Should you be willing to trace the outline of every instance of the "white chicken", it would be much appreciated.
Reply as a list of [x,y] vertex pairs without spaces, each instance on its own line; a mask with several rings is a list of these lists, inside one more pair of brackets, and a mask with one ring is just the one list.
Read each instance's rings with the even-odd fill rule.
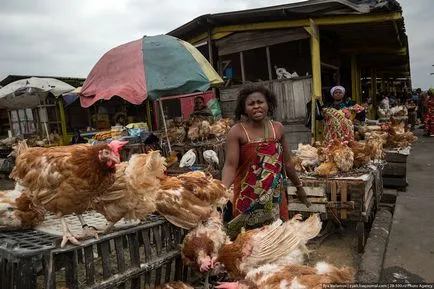
[[194,149],[190,149],[183,155],[180,161],[180,163],[179,167],[181,168],[185,167],[189,167],[193,166],[193,165],[196,161],[196,156],[195,151]]
[[291,73],[290,73],[284,68],[280,68],[276,66],[274,67],[276,72],[277,78],[278,79],[287,79],[291,78]]
[[217,153],[213,150],[205,150],[203,153],[204,160],[208,163],[210,167],[218,166],[219,164],[219,159]]

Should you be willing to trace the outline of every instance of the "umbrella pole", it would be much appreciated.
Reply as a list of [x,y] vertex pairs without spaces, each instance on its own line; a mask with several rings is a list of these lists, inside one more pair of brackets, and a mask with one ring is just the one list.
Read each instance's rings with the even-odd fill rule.
[[165,132],[168,145],[169,151],[170,154],[172,151],[170,141],[168,137],[168,134],[166,122],[163,108],[161,99],[158,100],[160,108],[160,109],[162,116],[164,128]]
[[44,122],[44,127],[46,132],[47,138],[49,145],[51,145],[50,136],[49,135],[47,122]]

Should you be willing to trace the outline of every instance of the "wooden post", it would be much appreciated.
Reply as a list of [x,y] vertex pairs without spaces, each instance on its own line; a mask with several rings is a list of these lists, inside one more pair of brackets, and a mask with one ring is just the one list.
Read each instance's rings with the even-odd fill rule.
[[212,43],[211,30],[209,27],[208,32],[208,38],[207,43],[208,49],[209,63],[210,63],[212,67],[214,67],[213,50]]
[[356,102],[357,104],[361,104],[362,100],[362,73],[360,65],[357,65],[357,97]]
[[312,117],[311,121],[312,125],[311,131],[312,135],[312,143],[314,143],[317,138],[319,134],[316,123],[315,105],[317,99],[322,100],[321,68],[320,47],[320,42],[319,31],[317,26],[311,18],[310,21],[310,26],[304,28],[310,35],[311,60],[312,66],[312,80],[313,92],[311,100],[312,100]]
[[351,97],[354,102],[357,102],[359,93],[358,88],[358,77],[357,58],[355,54],[354,53],[351,57],[351,73],[352,91],[352,95]]
[[[212,34],[211,36],[212,29],[210,28],[208,28],[208,40],[207,42],[208,46],[208,50],[209,62],[214,69],[214,57],[212,42]],[[214,97],[217,97],[216,87],[212,87],[212,90]],[[220,76],[222,76],[221,74]]]
[[[13,127],[12,114],[11,110],[8,110],[8,114],[9,120],[10,131],[11,131],[13,135],[14,135],[18,134],[14,131]],[[8,133],[8,137],[12,137],[9,135]]]
[[383,93],[385,89],[385,80],[384,75],[382,72],[380,75],[381,81],[380,88],[380,92]]
[[149,97],[146,101],[146,110],[147,118],[148,130],[151,131],[152,131],[152,125],[151,112],[150,101]]
[[272,77],[272,72],[271,59],[269,46],[266,46],[266,53],[267,63],[268,71],[268,75],[270,82],[273,78]]
[[245,75],[244,62],[244,58],[243,51],[241,51],[240,54],[240,61],[241,69],[242,83],[246,82],[245,81]]
[[168,136],[167,125],[166,123],[164,111],[161,98],[158,100],[161,113],[164,127],[165,132],[166,136],[167,143],[168,145],[169,153],[173,152],[172,151],[170,141]]
[[376,109],[378,104],[377,103],[377,84],[376,73],[375,68],[371,68],[370,74],[371,82],[371,98],[373,107],[373,111],[372,111],[370,116],[372,119],[376,119]]
[[65,114],[64,110],[63,101],[62,99],[58,99],[59,112],[60,116],[61,126],[63,142],[64,145],[68,144],[69,142],[67,134],[66,121]]

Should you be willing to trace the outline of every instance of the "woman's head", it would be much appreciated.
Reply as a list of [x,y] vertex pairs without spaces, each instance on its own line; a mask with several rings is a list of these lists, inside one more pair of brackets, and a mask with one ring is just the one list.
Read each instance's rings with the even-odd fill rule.
[[344,99],[345,93],[345,88],[342,86],[333,86],[335,87],[331,88],[330,93],[334,100],[336,101],[340,101]]
[[275,109],[277,104],[276,96],[268,89],[265,86],[256,84],[250,84],[245,86],[239,93],[239,94],[235,111],[235,119],[240,120],[242,115],[243,115],[254,120],[261,120],[268,115],[273,115]]

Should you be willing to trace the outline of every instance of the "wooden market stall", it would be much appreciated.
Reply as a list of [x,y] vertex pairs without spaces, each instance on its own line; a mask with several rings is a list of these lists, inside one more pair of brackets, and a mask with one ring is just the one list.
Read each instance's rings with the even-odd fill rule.
[[[308,101],[324,103],[331,102],[330,88],[339,84],[346,88],[346,94],[357,104],[370,103],[372,108],[367,117],[376,120],[376,110],[380,101],[378,94],[385,91],[402,91],[411,86],[408,43],[401,6],[396,0],[374,1],[325,0],[321,1],[307,1],[240,11],[202,15],[168,33],[194,44],[217,70],[225,81],[225,85],[216,92],[221,102],[223,116],[233,117],[237,93],[243,84],[254,82],[264,84],[278,96],[278,106],[274,119],[285,123],[292,150],[300,143],[312,143],[323,140],[323,121],[316,121],[315,106],[308,106]],[[324,218],[333,221],[358,221],[359,250],[363,250],[367,229],[375,214],[381,197],[383,184],[380,166],[360,178],[318,177],[303,178],[304,185],[323,189]],[[307,109],[312,109],[310,129],[303,128]],[[301,208],[292,208],[297,212]]]
[[[327,102],[329,98],[328,91],[333,85],[340,84],[347,88],[347,94],[358,103],[362,103],[362,80],[369,77],[388,81],[398,77],[410,79],[408,44],[401,7],[396,0],[390,0],[379,3],[371,0],[358,5],[351,1],[309,1],[248,10],[214,14],[205,14],[167,33],[188,41],[198,47],[226,81],[225,87],[219,90],[222,103],[228,100],[225,96],[230,93],[233,98],[233,91],[225,93],[226,89],[241,83],[263,81],[279,82],[276,68],[284,68],[291,74],[295,71],[300,76],[310,75],[313,88],[294,95],[298,102],[293,102],[293,93],[289,86],[273,90],[284,98],[280,99],[278,106],[283,107],[283,103],[290,103],[295,111],[306,112],[306,102],[310,99],[318,99],[323,102]],[[322,134],[313,120],[312,139],[320,139]],[[373,82],[369,94],[375,106],[377,89]],[[275,119],[297,124],[297,117],[284,119],[278,114]],[[222,105],[224,114],[231,115],[231,105]],[[291,77],[292,81],[297,81],[297,77]]]
[[[38,134],[45,137],[47,133],[55,132],[61,135],[61,144],[65,144],[69,143],[69,138],[67,128],[67,122],[65,116],[65,110],[62,97],[55,98],[54,96],[49,94],[48,97],[37,106],[30,107],[16,107],[7,109],[8,113],[9,125],[14,135],[19,135],[28,136],[34,134]],[[41,76],[19,75],[8,75],[7,77],[0,81],[0,86],[5,86],[16,81],[34,77],[56,79],[74,87],[80,86],[84,80],[83,78],[60,77],[52,76]]]

